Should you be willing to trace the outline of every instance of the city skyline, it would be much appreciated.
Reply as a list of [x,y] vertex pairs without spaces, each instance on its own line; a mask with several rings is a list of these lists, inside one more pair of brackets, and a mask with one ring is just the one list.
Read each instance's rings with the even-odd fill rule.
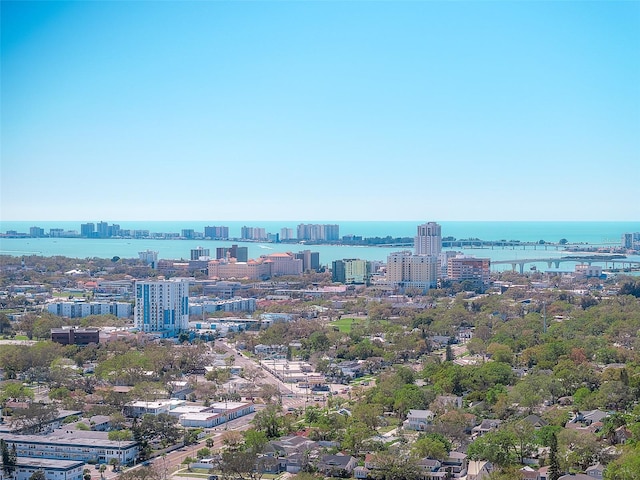
[[640,2],[20,2],[2,1],[0,221],[107,219],[111,221],[237,219],[281,221],[297,218],[307,222],[432,219],[453,221],[638,220],[640,172]]

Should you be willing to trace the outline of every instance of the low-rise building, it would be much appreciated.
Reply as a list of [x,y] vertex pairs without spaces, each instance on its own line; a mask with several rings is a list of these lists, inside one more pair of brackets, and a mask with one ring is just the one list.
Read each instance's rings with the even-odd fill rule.
[[34,473],[38,471],[43,472],[45,480],[82,480],[83,472],[84,462],[80,461],[62,460],[39,458],[31,458],[19,456],[16,461],[15,470],[12,476],[6,474],[0,470],[0,479],[13,480],[29,480]]
[[61,432],[47,435],[48,436],[3,434],[4,439],[10,446],[15,444],[18,457],[27,457],[32,458],[104,463],[108,463],[112,459],[116,459],[122,464],[130,464],[136,459],[139,449],[138,443],[134,441],[114,441],[102,438],[78,438],[77,432],[65,433]]

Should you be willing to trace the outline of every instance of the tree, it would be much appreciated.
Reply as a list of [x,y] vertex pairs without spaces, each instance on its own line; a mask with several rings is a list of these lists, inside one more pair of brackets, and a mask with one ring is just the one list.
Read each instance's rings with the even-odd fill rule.
[[56,418],[58,410],[56,406],[52,404],[31,403],[25,408],[15,409],[12,418],[12,424],[19,429],[38,433],[43,429],[45,425]]
[[550,440],[549,465],[548,476],[549,480],[558,480],[560,476],[560,468],[558,458],[558,446],[557,437],[555,433],[553,433]]
[[105,464],[100,464],[99,466],[99,470],[101,478],[104,478],[104,472],[105,472],[107,468]]
[[134,469],[130,469],[123,473],[119,476],[119,480],[162,480],[162,473],[154,467],[145,466],[143,467]]
[[266,436],[271,439],[279,437],[280,423],[280,409],[277,405],[269,404],[266,408],[256,414],[252,422],[255,426],[256,430],[265,432]]
[[162,413],[157,415],[147,414],[143,416],[141,421],[135,424],[132,428],[134,438],[144,446],[150,442],[156,440],[160,441],[164,445],[170,445],[175,443],[181,438],[181,432],[176,423],[176,418],[168,414]]
[[211,451],[209,448],[205,447],[200,449],[196,452],[196,455],[199,460],[200,459],[209,457],[211,455]]
[[7,443],[4,439],[0,439],[0,448],[2,464],[2,470],[8,477],[12,477],[14,472],[16,468],[17,460],[17,456],[15,444],[10,449]]
[[265,458],[259,458],[256,453],[249,451],[224,451],[216,460],[216,469],[220,471],[219,478],[226,480],[260,480],[262,476],[262,463]]
[[443,435],[437,434],[429,434],[425,435],[422,435],[413,443],[412,452],[416,457],[421,458],[427,457],[440,460],[446,459],[451,449],[451,443]]
[[414,462],[408,461],[398,456],[387,453],[378,453],[374,455],[373,461],[376,465],[376,469],[371,472],[372,478],[376,480],[418,480],[421,476],[417,466]]
[[265,432],[252,429],[248,429],[243,433],[244,439],[245,448],[256,453],[261,453],[268,442],[267,436]]
[[29,478],[29,480],[46,480],[45,474],[44,471],[40,470],[36,470]]

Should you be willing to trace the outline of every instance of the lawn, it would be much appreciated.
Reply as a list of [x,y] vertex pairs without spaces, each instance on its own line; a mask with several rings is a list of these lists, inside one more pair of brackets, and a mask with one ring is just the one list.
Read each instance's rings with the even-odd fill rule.
[[359,324],[362,320],[355,319],[351,318],[342,318],[329,324],[330,326],[337,327],[341,333],[350,333],[353,324]]

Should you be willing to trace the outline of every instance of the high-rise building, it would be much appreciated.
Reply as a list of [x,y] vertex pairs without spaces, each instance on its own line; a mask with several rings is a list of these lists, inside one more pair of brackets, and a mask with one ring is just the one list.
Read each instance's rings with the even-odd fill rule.
[[629,249],[640,249],[640,232],[635,232],[633,233],[624,233],[622,236],[622,247]]
[[229,239],[229,228],[226,226],[206,226],[204,229],[204,235],[206,238],[217,239]]
[[318,224],[299,224],[297,227],[297,240],[316,241],[335,241],[339,240],[339,225],[335,224],[322,225]]
[[433,221],[417,226],[417,234],[414,241],[415,255],[420,255],[437,256],[440,254],[442,247],[442,243],[441,226]]
[[81,236],[89,238],[94,236],[95,228],[95,224],[93,223],[88,223],[84,224],[81,224]]
[[226,259],[227,257],[231,258],[235,258],[239,262],[248,262],[248,247],[240,247],[236,244],[234,244],[230,247],[220,247],[216,248],[216,259]]
[[146,251],[137,253],[139,254],[140,261],[141,260],[152,268],[156,268],[156,267],[158,260],[158,253],[159,252],[155,251],[146,250]]
[[137,281],[135,285],[136,299],[134,311],[134,324],[136,328],[143,332],[160,334],[164,337],[172,337],[188,328],[189,312],[189,281],[185,279],[170,279],[172,280],[149,281]]
[[425,291],[436,286],[438,277],[438,258],[431,255],[413,255],[410,251],[394,252],[388,256],[387,263],[387,282],[395,285],[403,290],[407,288],[415,288]]
[[370,262],[358,259],[345,259],[341,260],[332,261],[332,281],[347,284],[368,284],[369,282],[371,271]]
[[313,252],[309,250],[304,250],[295,254],[295,257],[303,261],[303,271],[307,271],[311,270],[320,271],[319,252]]
[[193,239],[195,235],[195,233],[194,229],[182,229],[181,236],[186,239]]
[[267,237],[266,231],[264,228],[256,227],[251,227],[243,226],[241,229],[241,239],[250,240],[265,240]]
[[195,249],[191,249],[190,254],[190,258],[192,261],[201,260],[209,260],[210,254],[210,249],[207,249],[202,247],[198,247]]
[[291,228],[282,228],[281,231],[280,235],[280,239],[281,241],[285,241],[290,240],[295,238],[293,233],[293,229]]
[[489,283],[490,277],[490,258],[478,258],[462,255],[458,255],[448,260],[447,276],[450,280],[457,281],[463,281],[467,280],[483,284]]
[[110,236],[109,233],[109,226],[107,222],[101,222],[103,221],[99,222],[98,222],[96,230],[97,230],[97,233],[98,237],[103,238],[107,238]]
[[32,227],[30,227],[30,236],[34,238],[37,238],[44,237],[44,229],[36,226]]

